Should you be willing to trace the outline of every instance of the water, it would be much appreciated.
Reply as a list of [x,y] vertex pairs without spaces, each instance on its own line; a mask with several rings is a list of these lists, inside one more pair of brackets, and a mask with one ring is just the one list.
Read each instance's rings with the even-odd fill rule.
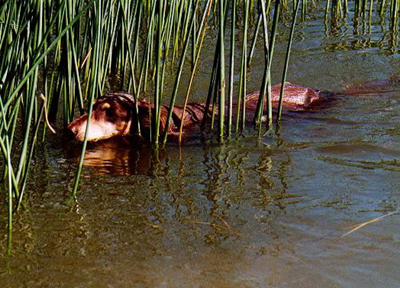
[[[302,24],[294,44],[288,80],[302,85],[342,92],[344,87],[379,79],[383,80],[377,92],[368,86],[365,92],[342,97],[328,107],[312,113],[292,113],[285,116],[278,133],[259,138],[250,128],[243,136],[223,144],[198,142],[178,148],[172,143],[157,156],[145,143],[133,143],[125,140],[108,142],[89,148],[79,192],[75,200],[70,198],[79,148],[55,137],[37,150],[23,209],[15,216],[11,254],[0,259],[0,287],[275,287],[399,287],[400,246],[399,217],[396,213],[343,237],[353,226],[399,210],[400,166],[400,85],[386,81],[400,74],[400,57],[375,44],[388,38],[374,25],[370,33],[354,34],[350,24],[339,29],[339,37],[325,32],[321,17]],[[248,90],[258,90],[263,70],[261,56],[255,56]],[[194,99],[204,99],[209,75],[205,71],[195,83]],[[286,45],[278,43],[273,81],[278,83]],[[6,233],[3,225],[1,246],[2,254],[6,255]],[[4,208],[1,212],[3,223],[7,213]],[[205,61],[200,71],[210,64]]]

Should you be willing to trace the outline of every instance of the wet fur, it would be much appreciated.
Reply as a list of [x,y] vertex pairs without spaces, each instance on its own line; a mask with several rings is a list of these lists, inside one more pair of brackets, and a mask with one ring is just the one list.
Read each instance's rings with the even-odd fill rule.
[[[131,134],[137,134],[139,129],[144,134],[148,133],[150,128],[150,119],[154,113],[154,105],[143,99],[139,99],[136,107],[133,95],[123,92],[112,92],[97,99],[93,106],[93,110],[88,135],[88,141],[96,141],[110,138],[116,136],[123,136]],[[183,106],[174,106],[170,126],[166,129],[169,107],[165,105],[161,105],[160,118],[160,124],[161,132],[168,131],[167,134],[177,135],[182,121],[183,121],[183,132],[187,133],[192,131],[199,127],[203,119],[207,105],[203,103],[188,103],[182,118]],[[286,83],[283,104],[284,109],[294,111],[312,110],[328,100],[332,93],[312,89],[296,85],[290,83]],[[74,136],[76,140],[80,141],[84,140],[86,126],[88,116],[85,114],[69,124],[67,128]],[[253,119],[256,110],[259,97],[259,92],[255,92],[247,95],[246,102],[247,119]],[[281,84],[272,87],[272,104],[275,109],[278,104]],[[139,116],[140,127],[134,124]],[[208,109],[208,116],[212,109]]]

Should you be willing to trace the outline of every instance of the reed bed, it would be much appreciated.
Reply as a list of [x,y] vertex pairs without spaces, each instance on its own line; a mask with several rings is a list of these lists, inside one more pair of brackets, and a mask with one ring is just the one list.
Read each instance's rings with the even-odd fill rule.
[[[260,49],[265,55],[265,68],[260,91],[260,99],[254,123],[261,129],[261,115],[267,115],[266,129],[272,128],[271,81],[271,67],[276,37],[283,10],[291,16],[292,30],[290,39],[294,36],[295,18],[299,10],[303,19],[313,2],[280,0],[272,1],[238,0],[179,0],[159,1],[155,0],[129,1],[74,0],[66,1],[25,1],[9,0],[0,2],[0,145],[3,161],[2,182],[8,197],[8,230],[12,229],[12,215],[21,205],[29,173],[30,167],[37,143],[46,141],[49,131],[46,118],[61,131],[76,115],[87,110],[91,115],[93,101],[108,90],[126,90],[138,98],[151,94],[150,101],[154,104],[149,140],[157,146],[165,144],[167,137],[160,125],[161,105],[168,104],[172,107],[176,102],[183,72],[190,66],[190,77],[186,89],[185,106],[188,102],[191,88],[201,54],[205,31],[211,29],[218,31],[215,43],[214,64],[211,68],[210,84],[206,101],[212,108],[210,128],[216,130],[221,139],[234,132],[243,131],[245,122],[247,73],[255,49]],[[393,30],[397,27],[399,1],[393,0],[388,2],[354,1],[355,13],[361,17],[370,16],[373,10],[391,17]],[[348,0],[331,2],[326,1],[326,16],[336,19],[345,18],[349,8]],[[74,197],[78,187],[86,145],[85,138],[72,193]],[[235,91],[233,77],[238,69],[240,76],[238,91]],[[171,95],[165,93],[166,80],[174,83]],[[283,76],[284,82],[291,48],[289,39],[288,55]],[[235,63],[235,53],[240,53],[240,63]],[[235,51],[236,43],[240,43],[241,51]],[[165,74],[174,75],[173,82]],[[237,102],[237,110],[233,110],[233,102]],[[217,123],[213,120],[219,110]],[[171,112],[167,121],[171,121]],[[42,93],[44,98],[37,97]]]

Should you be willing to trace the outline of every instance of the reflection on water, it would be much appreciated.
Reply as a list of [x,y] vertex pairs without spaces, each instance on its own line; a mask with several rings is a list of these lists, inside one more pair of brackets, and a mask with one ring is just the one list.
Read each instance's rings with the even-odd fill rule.
[[398,175],[400,158],[398,124],[399,110],[394,108],[400,106],[400,96],[397,84],[390,84],[375,97],[367,93],[351,93],[327,109],[310,113],[293,113],[285,116],[279,131],[260,138],[252,130],[226,143],[200,142],[179,148],[173,143],[158,152],[138,139],[118,139],[96,143],[88,148],[80,191],[75,201],[70,200],[68,186],[73,180],[79,149],[70,145],[64,148],[65,159],[59,160],[60,150],[57,144],[43,152],[46,157],[37,157],[25,209],[16,216],[13,239],[12,255],[2,259],[0,283],[4,287],[12,287],[16,278],[25,285],[35,287],[52,286],[55,282],[60,286],[163,287],[337,287],[396,287],[400,280],[396,269],[400,265],[398,217],[393,216],[367,226],[347,236],[341,237],[354,225],[398,210],[400,181]]
[[[279,132],[260,137],[249,129],[244,135],[225,143],[199,142],[179,148],[173,143],[158,152],[139,139],[117,139],[97,143],[88,147],[80,190],[75,201],[69,197],[80,147],[67,144],[61,149],[58,141],[36,155],[25,206],[15,218],[12,255],[0,259],[0,285],[6,287],[25,285],[31,287],[57,286],[165,287],[310,287],[317,283],[316,287],[396,287],[400,280],[396,269],[400,265],[398,217],[393,216],[369,225],[345,237],[341,236],[354,225],[399,210],[400,182],[398,175],[400,158],[398,125],[400,100],[399,86],[389,81],[375,94],[361,92],[366,87],[377,87],[368,82],[360,88],[348,87],[349,96],[344,96],[331,107],[318,112],[289,114],[284,118]],[[3,234],[1,244],[4,250],[7,236]]]
[[[157,166],[165,157],[163,151],[161,150],[157,152],[143,140],[138,137],[136,138],[118,138],[100,142],[89,146],[85,155],[84,161],[84,165],[88,167],[95,167],[100,174],[127,175],[133,175],[137,174],[142,175],[151,175],[153,170],[157,170]],[[79,151],[75,147],[75,151]]]
[[[320,20],[317,25],[304,23],[302,27],[311,37],[296,41],[289,76],[291,82],[342,92],[347,85],[347,95],[326,109],[312,113],[294,113],[284,116],[279,133],[260,137],[249,129],[244,135],[225,143],[194,143],[178,149],[173,143],[158,152],[137,139],[119,139],[98,143],[88,148],[80,188],[76,199],[69,198],[80,148],[52,138],[36,152],[24,206],[15,218],[11,256],[5,254],[6,236],[4,226],[1,233],[0,287],[238,287],[399,287],[400,248],[399,217],[393,216],[369,225],[346,237],[342,237],[352,226],[398,210],[400,193],[399,163],[400,159],[400,88],[397,81],[386,81],[398,77],[399,57],[373,54],[370,50],[334,51],[320,51],[332,38],[325,38]],[[249,86],[257,89],[263,68],[256,58]],[[205,79],[200,79],[195,94],[203,99]],[[377,84],[370,79],[385,79],[385,85]],[[276,52],[278,59],[283,60],[283,49]],[[1,219],[6,219],[6,208],[0,211]],[[277,62],[275,76],[282,70]],[[0,193],[2,202],[7,193]],[[310,35],[306,29],[316,29]]]

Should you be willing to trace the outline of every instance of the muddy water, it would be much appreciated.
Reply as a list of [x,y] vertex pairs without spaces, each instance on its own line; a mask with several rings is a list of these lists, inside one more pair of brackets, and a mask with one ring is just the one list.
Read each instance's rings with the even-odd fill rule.
[[[195,142],[180,149],[171,144],[157,156],[143,143],[134,143],[125,140],[106,142],[88,149],[80,190],[75,200],[69,197],[76,167],[77,148],[56,137],[38,148],[23,209],[15,217],[11,256],[5,256],[6,238],[3,225],[1,246],[0,287],[359,287],[400,287],[400,217],[394,214],[345,236],[355,225],[399,210],[400,196],[400,86],[395,82],[377,86],[369,85],[366,90],[359,87],[348,96],[343,96],[329,107],[315,113],[293,113],[286,115],[278,132],[259,138],[250,128],[243,136],[223,144]],[[387,80],[400,74],[400,57],[372,44],[386,40],[376,29],[366,35],[355,35],[350,28],[343,29],[341,39],[326,33],[322,24],[310,21],[302,25],[294,46],[289,78],[291,82],[314,87],[340,91],[346,86],[378,79]],[[262,72],[261,59],[255,59],[248,90],[259,88]],[[208,74],[196,81],[195,98],[205,93]],[[284,45],[278,45],[275,69],[278,74],[284,54]],[[7,212],[3,208],[0,213],[4,224]],[[369,45],[360,46],[365,38],[370,39]]]

